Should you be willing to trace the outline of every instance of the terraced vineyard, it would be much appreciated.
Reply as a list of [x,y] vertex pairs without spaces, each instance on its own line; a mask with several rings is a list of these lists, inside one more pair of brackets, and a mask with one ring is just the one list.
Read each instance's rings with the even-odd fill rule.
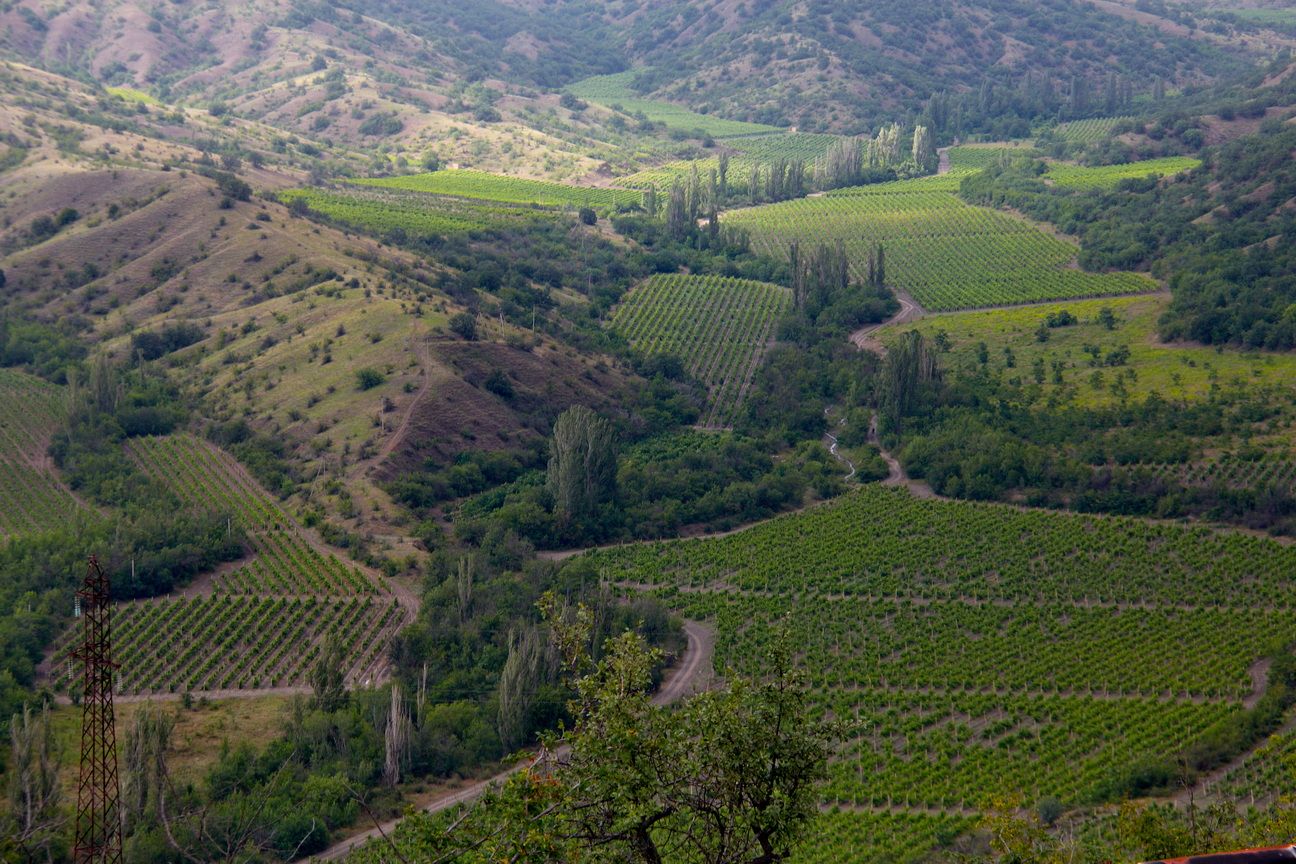
[[50,528],[66,522],[77,510],[93,517],[93,511],[82,508],[56,476],[45,455],[47,440],[59,423],[58,412],[66,397],[64,389],[29,374],[0,368],[0,538]]
[[715,428],[731,424],[780,317],[791,303],[788,290],[766,283],[710,276],[658,275],[628,294],[613,313],[613,326],[637,348],[647,354],[674,354],[683,361],[691,375],[706,384],[710,399],[709,411],[701,425]]
[[[116,605],[113,616],[114,658],[121,665],[118,692],[131,694],[302,686],[327,637],[338,639],[351,663],[346,674],[353,686],[379,676],[386,665],[385,649],[391,637],[406,620],[397,598],[352,597],[347,598],[220,596],[201,596],[190,599],[166,599]],[[72,678],[80,674],[79,663],[68,656],[79,630],[73,626],[53,653],[52,668]]]
[[569,85],[566,90],[579,98],[631,114],[643,113],[650,121],[663,123],[669,128],[718,137],[735,136],[779,132],[778,127],[725,119],[711,115],[698,114],[682,106],[658,100],[643,99],[627,86],[642,69],[634,69],[619,73],[594,77]]
[[[851,257],[854,277],[863,280],[869,251],[879,243],[885,246],[888,282],[909,292],[926,308],[933,311],[1154,291],[1158,286],[1148,278],[1131,273],[1091,274],[1072,268],[1077,248],[1004,213],[965,205],[948,192],[922,191],[922,180],[861,189],[869,194],[846,194],[804,199],[724,214],[724,223],[750,230],[754,247],[773,256],[787,257],[789,244],[796,239],[806,247],[842,241]],[[945,176],[933,181],[950,182]]]
[[564,184],[519,178],[466,169],[449,169],[427,174],[353,181],[355,185],[387,189],[410,190],[477,200],[521,204],[536,204],[569,207],[579,207],[587,203],[600,206],[612,206],[618,203],[639,204],[642,197],[638,191],[569,186]]
[[1267,540],[1123,520],[918,499],[904,491],[865,487],[829,505],[777,519],[719,539],[672,541],[589,553],[592,566],[627,592],[655,591],[689,618],[711,621],[717,628],[716,668],[754,675],[779,626],[791,627],[821,712],[860,720],[861,730],[839,750],[823,793],[825,806],[842,805],[799,860],[841,861],[845,835],[903,834],[920,850],[949,838],[995,789],[1020,789],[1030,801],[1049,794],[1076,803],[1096,794],[1129,764],[1169,754],[1241,711],[1241,700],[1255,689],[1256,661],[1296,630],[1283,613],[1296,599],[1288,574],[1296,571],[1296,549]]
[[1141,179],[1154,175],[1171,176],[1194,169],[1201,164],[1200,160],[1186,157],[1168,157],[1118,165],[1091,167],[1052,165],[1045,178],[1060,186],[1078,189],[1111,189],[1124,179]]
[[198,506],[222,508],[232,512],[249,537],[256,557],[249,563],[229,573],[214,577],[213,586],[216,593],[267,595],[320,595],[343,596],[378,593],[384,589],[357,567],[341,562],[335,555],[319,553],[274,499],[252,481],[230,456],[203,441],[185,434],[156,438],[133,438],[129,450],[150,475],[169,485],[185,502]]
[[1166,464],[1147,466],[1151,472],[1180,484],[1191,486],[1219,486],[1231,489],[1250,489],[1268,486],[1289,489],[1296,488],[1296,461],[1280,458],[1254,461],[1232,460],[1182,464]]

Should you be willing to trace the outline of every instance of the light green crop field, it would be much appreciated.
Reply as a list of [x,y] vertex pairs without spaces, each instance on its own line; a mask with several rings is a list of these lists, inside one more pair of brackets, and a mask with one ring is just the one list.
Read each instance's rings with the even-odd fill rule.
[[550,213],[531,209],[525,205],[513,206],[484,205],[470,200],[400,189],[351,186],[344,191],[324,191],[313,189],[296,189],[279,193],[279,197],[288,204],[299,199],[313,210],[336,220],[359,228],[385,232],[397,229],[421,233],[450,234],[503,226],[527,220],[554,218]]
[[879,243],[885,246],[887,283],[908,291],[929,311],[1025,303],[1065,298],[1145,293],[1158,289],[1152,280],[1132,273],[1092,274],[1072,268],[1078,250],[1074,246],[1005,213],[967,205],[945,191],[908,191],[923,188],[921,179],[874,189],[874,193],[822,196],[723,214],[723,223],[749,230],[757,250],[786,258],[790,242],[799,240],[804,248],[842,242],[851,258],[855,278],[864,279],[869,250]]
[[[1044,381],[1038,385],[1038,396],[1084,405],[1107,405],[1128,397],[1140,398],[1154,391],[1171,400],[1204,399],[1219,387],[1248,384],[1269,384],[1296,389],[1296,356],[1233,351],[1155,343],[1156,322],[1168,302],[1165,295],[1048,304],[1030,307],[932,316],[882,333],[883,340],[913,328],[930,339],[943,330],[952,348],[945,362],[953,368],[979,368],[977,357],[979,343],[991,346],[987,372],[1004,380],[1015,379],[1034,384],[1036,363],[1043,361]],[[1066,309],[1079,323],[1047,329],[1047,342],[1036,339],[1041,321]],[[1112,309],[1118,323],[1109,331],[1096,319],[1104,306]],[[1120,348],[1128,348],[1129,359],[1121,365],[1108,365],[1108,358]],[[1062,384],[1055,383],[1054,363],[1061,364]],[[1008,367],[1004,347],[1012,350],[1015,366]]]
[[711,276],[658,275],[629,293],[613,312],[613,327],[646,354],[674,354],[682,360],[691,375],[707,385],[710,406],[700,425],[717,428],[731,424],[774,331],[777,321],[790,306],[790,293],[782,287],[760,282]]
[[[1292,638],[1296,626],[1272,627],[1272,609],[1290,609],[1296,594],[1286,576],[1296,565],[1296,549],[1265,539],[1127,520],[915,498],[905,491],[866,486],[825,506],[775,519],[723,538],[645,544],[590,553],[599,573],[628,592],[656,592],[686,616],[717,627],[716,668],[760,675],[763,655],[780,627],[791,628],[821,711],[860,720],[864,727],[835,756],[823,801],[891,815],[892,808],[959,813],[1003,789],[1023,790],[1028,800],[1054,794],[1066,801],[1084,800],[1134,760],[1163,756],[1238,712],[1253,686],[1248,670],[1276,638]],[[830,831],[805,850],[805,861],[829,860],[840,847]]]
[[982,170],[1000,160],[1033,155],[1038,151],[1024,147],[1016,148],[1002,145],[952,147],[949,151],[950,169],[947,173],[902,180],[837,189],[823,193],[828,197],[841,197],[912,192],[957,192],[963,178]]
[[739,136],[781,131],[777,127],[732,120],[694,112],[682,106],[663,101],[644,99],[627,86],[640,71],[636,69],[610,75],[598,76],[570,85],[565,90],[580,98],[609,107],[620,106],[621,111],[631,114],[642,112],[650,121],[664,123],[668,128],[699,132],[714,137]]
[[146,93],[142,91],[130,88],[109,87],[104,89],[110,95],[115,96],[129,102],[134,102],[152,105],[162,105],[163,103]]
[[[741,152],[731,157],[727,177],[729,191],[747,190],[753,165],[766,165],[780,158],[804,160],[808,167],[808,175],[813,172],[814,162],[823,157],[833,142],[840,140],[838,136],[799,133],[754,136],[728,140],[725,145]],[[695,164],[704,181],[711,171],[719,169],[719,157],[710,157],[705,159],[674,162],[616,179],[613,185],[643,190],[655,185],[659,189],[666,189],[677,179],[682,182],[688,178]]]
[[1186,157],[1168,157],[1118,165],[1091,167],[1053,165],[1044,177],[1057,185],[1077,189],[1113,189],[1122,179],[1145,178],[1155,174],[1171,176],[1193,169],[1201,165],[1200,160]]
[[449,169],[432,173],[388,178],[378,178],[354,181],[356,185],[386,189],[409,190],[477,200],[519,204],[536,204],[574,208],[588,203],[597,206],[611,206],[617,203],[640,203],[642,195],[636,191],[583,187],[493,174],[467,169]]

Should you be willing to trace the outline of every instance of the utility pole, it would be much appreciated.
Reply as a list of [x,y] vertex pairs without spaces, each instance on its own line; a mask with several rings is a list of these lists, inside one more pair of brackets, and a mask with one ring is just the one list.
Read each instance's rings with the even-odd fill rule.
[[81,590],[77,592],[84,623],[84,642],[73,655],[82,662],[84,671],[82,735],[74,859],[77,864],[122,864],[122,845],[113,699],[113,672],[118,666],[111,661],[111,633],[110,584],[96,557],[91,555]]

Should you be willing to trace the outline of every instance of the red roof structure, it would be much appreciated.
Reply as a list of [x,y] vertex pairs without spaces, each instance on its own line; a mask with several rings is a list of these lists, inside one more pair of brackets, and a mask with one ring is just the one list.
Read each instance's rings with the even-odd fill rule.
[[1296,860],[1296,846],[1288,845],[1284,846],[1257,848],[1229,852],[1215,853],[1161,860],[1154,862],[1145,862],[1145,864],[1293,864]]

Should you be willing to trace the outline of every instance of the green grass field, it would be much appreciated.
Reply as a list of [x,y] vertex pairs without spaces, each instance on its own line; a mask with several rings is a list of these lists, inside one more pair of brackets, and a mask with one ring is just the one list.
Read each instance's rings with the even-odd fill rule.
[[1138,293],[1157,290],[1156,282],[1135,274],[1090,274],[1071,267],[1078,250],[1073,245],[1004,213],[966,205],[947,192],[926,191],[926,179],[860,189],[873,192],[807,198],[723,215],[724,224],[749,229],[756,249],[784,258],[793,239],[806,247],[842,241],[852,259],[856,279],[863,279],[869,249],[879,242],[885,245],[888,283],[908,291],[926,308],[934,311],[1046,301],[1054,299]]
[[358,185],[385,189],[410,190],[477,200],[519,204],[535,204],[576,208],[588,203],[595,206],[612,206],[618,203],[639,203],[642,195],[636,191],[582,187],[506,176],[465,169],[452,169],[427,174],[353,181]]
[[1077,189],[1112,189],[1122,180],[1148,177],[1154,174],[1170,176],[1191,170],[1201,165],[1200,160],[1186,157],[1169,157],[1164,158],[1111,166],[1090,167],[1052,165],[1045,178],[1060,186]]
[[[1034,384],[1034,367],[1042,360],[1046,374],[1038,395],[1089,405],[1112,404],[1124,397],[1140,398],[1154,391],[1171,400],[1204,399],[1219,386],[1247,383],[1296,386],[1296,356],[1156,344],[1156,320],[1166,307],[1167,297],[1155,296],[1070,302],[1012,309],[931,316],[881,335],[884,340],[912,328],[931,338],[943,330],[952,348],[945,363],[955,368],[978,369],[978,345],[989,345],[990,359],[985,369],[992,375]],[[1079,320],[1073,325],[1049,329],[1046,343],[1036,339],[1041,321],[1064,309]],[[1103,307],[1112,308],[1118,322],[1110,331],[1096,320]],[[1119,366],[1104,365],[1113,351],[1128,347],[1129,361]],[[1013,351],[1015,367],[1007,367],[1004,347]],[[1055,383],[1054,363],[1060,363],[1062,384]],[[1097,358],[1086,346],[1097,349]]]
[[710,400],[709,411],[700,424],[709,428],[730,425],[775,328],[776,322],[791,304],[788,290],[766,283],[709,276],[658,275],[629,293],[613,312],[613,326],[645,354],[674,354],[682,360],[691,375],[706,384]]
[[636,69],[611,75],[597,76],[569,85],[566,90],[579,98],[609,107],[619,107],[624,113],[633,114],[641,112],[651,121],[665,124],[667,128],[699,133],[715,137],[740,136],[781,131],[777,127],[731,120],[694,112],[677,104],[656,100],[643,99],[627,86],[641,70]]

